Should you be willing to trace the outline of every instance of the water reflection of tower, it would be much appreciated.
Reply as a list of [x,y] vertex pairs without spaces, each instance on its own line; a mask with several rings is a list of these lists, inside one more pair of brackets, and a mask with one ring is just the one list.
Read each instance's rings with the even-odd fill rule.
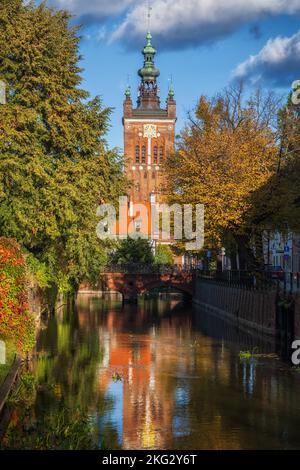
[[[173,381],[169,372],[176,368],[176,360],[170,364],[166,358],[169,347],[173,348],[174,343],[171,337],[176,336],[176,328],[174,328],[174,319],[165,319],[159,330],[160,341],[156,341],[157,330],[153,328],[143,334],[125,333],[124,323],[126,316],[123,311],[122,317],[113,311],[108,314],[106,324],[102,329],[101,337],[105,332],[105,337],[109,336],[109,354],[107,371],[102,370],[100,377],[101,389],[107,390],[111,379],[112,371],[122,374],[123,379],[122,388],[123,411],[122,434],[122,444],[124,448],[149,448],[164,448],[172,437],[172,427],[174,398]],[[168,337],[169,346],[162,341],[164,334]]]

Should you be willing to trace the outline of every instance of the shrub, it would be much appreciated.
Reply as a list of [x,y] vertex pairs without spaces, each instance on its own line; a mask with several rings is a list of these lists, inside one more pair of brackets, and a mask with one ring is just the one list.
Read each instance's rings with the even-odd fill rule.
[[154,262],[156,264],[169,265],[173,264],[173,253],[169,245],[163,245],[161,244],[157,246]]
[[35,326],[34,319],[29,310],[26,281],[26,265],[24,257],[20,247],[16,241],[4,238],[0,238],[0,335],[2,338],[12,340],[16,346],[19,353],[23,354],[29,351],[34,346],[35,340]]

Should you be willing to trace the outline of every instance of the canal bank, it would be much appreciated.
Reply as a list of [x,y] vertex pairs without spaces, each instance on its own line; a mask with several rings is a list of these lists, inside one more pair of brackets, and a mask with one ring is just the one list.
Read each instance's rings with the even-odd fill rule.
[[7,375],[4,380],[0,385],[0,418],[7,399],[11,392],[20,372],[21,367],[22,363],[22,359],[20,356],[16,355],[14,360],[9,370]]
[[[14,343],[13,339],[6,341],[2,341],[3,347],[3,355],[1,364],[2,374],[0,374],[0,420],[5,403],[11,392],[19,376],[23,360]],[[42,312],[44,311],[43,298],[41,291],[37,284],[30,279],[28,281],[27,290],[28,308],[34,318],[35,324],[35,332],[37,337],[40,326]]]
[[298,290],[295,295],[295,339],[300,340],[300,293]]
[[229,322],[241,331],[248,332],[258,337],[266,338],[269,343],[273,345],[273,350],[289,361],[293,352],[292,346],[294,341],[300,338],[300,291],[292,292],[286,291],[279,283],[267,282],[256,282],[254,275],[245,277],[244,281],[240,280],[241,273],[237,273],[237,280],[232,281],[233,274],[226,273],[225,279],[217,273],[208,276],[200,272],[196,272],[194,279],[194,291],[193,302],[200,307],[205,314],[216,316]]
[[[3,341],[4,349],[2,369],[4,373],[0,375],[0,438],[9,421],[9,413],[6,413],[5,406],[7,401],[14,390],[17,387],[19,378],[22,373],[22,366],[26,360],[27,365],[35,353],[36,349],[35,347],[25,355],[21,355],[15,346],[13,346],[14,341],[10,340],[8,343]],[[28,310],[34,319],[35,331],[35,336],[37,339],[43,326],[43,323],[50,313],[59,311],[65,304],[63,296],[58,296],[54,307],[50,302],[50,296],[46,289],[42,289],[32,276],[27,279],[26,290],[26,297],[28,301]]]
[[210,280],[200,279],[196,279],[193,302],[209,313],[225,318],[236,326],[242,329],[251,330],[256,334],[274,337],[276,334],[276,314],[277,290],[256,290],[243,287],[233,287],[220,284]]
[[0,395],[1,399],[0,404],[1,412],[18,375],[21,364],[21,357],[27,357],[34,345],[36,336],[40,326],[41,315],[44,308],[43,301],[43,292],[38,281],[41,277],[38,271],[36,263],[30,255],[22,249],[15,239],[0,237],[0,341]]

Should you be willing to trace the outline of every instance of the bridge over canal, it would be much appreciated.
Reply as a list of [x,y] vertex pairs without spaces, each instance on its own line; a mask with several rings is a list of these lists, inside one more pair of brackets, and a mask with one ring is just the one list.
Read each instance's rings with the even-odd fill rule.
[[[109,265],[102,269],[97,289],[103,292],[117,292],[121,293],[125,302],[136,302],[139,295],[144,294],[156,288],[166,288],[175,289],[190,296],[193,296],[193,270],[189,268],[178,265],[167,266],[151,265]],[[81,292],[90,288],[86,285],[81,285]]]

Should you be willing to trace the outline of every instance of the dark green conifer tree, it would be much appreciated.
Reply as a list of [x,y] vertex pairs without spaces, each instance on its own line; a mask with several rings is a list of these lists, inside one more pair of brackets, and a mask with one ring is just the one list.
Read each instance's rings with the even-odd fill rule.
[[95,279],[101,264],[105,258],[105,246],[96,237],[96,208],[100,201],[116,202],[118,196],[126,191],[121,160],[116,150],[109,150],[104,138],[109,126],[110,108],[104,108],[100,98],[89,100],[89,94],[81,88],[81,70],[78,65],[80,58],[78,50],[80,41],[77,28],[69,26],[70,17],[68,13],[47,8],[44,4],[37,6],[33,3],[23,4],[22,0],[0,0],[0,78],[5,82],[7,89],[7,104],[0,106],[0,235],[15,238],[38,259],[47,265],[53,280],[64,290],[77,285],[84,278]]

